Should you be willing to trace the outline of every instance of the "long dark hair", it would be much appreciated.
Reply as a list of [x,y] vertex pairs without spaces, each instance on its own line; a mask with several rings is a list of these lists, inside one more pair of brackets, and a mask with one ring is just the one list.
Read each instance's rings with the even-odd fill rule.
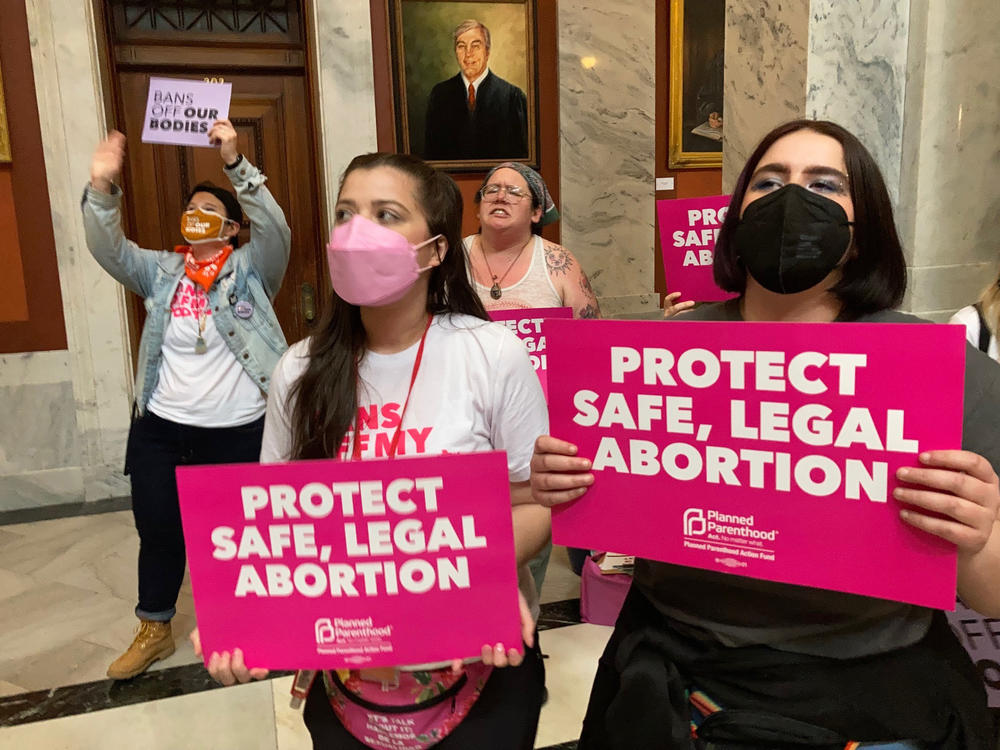
[[715,247],[713,274],[716,282],[723,290],[745,293],[747,272],[737,253],[733,239],[740,217],[740,210],[752,176],[767,150],[782,137],[801,130],[810,130],[833,138],[841,144],[849,180],[849,190],[854,209],[853,253],[843,265],[841,279],[830,291],[842,302],[839,320],[855,320],[863,315],[896,307],[901,303],[906,287],[906,263],[894,221],[890,198],[877,163],[861,142],[847,130],[834,122],[800,119],[782,125],[769,132],[752,153],[737,180],[729,210],[720,230]]
[[[292,457],[298,459],[335,457],[357,413],[358,364],[365,353],[366,335],[361,319],[359,307],[348,303],[332,293],[317,332],[309,339],[309,360],[305,371],[292,388],[289,397],[294,403],[292,418]],[[459,188],[451,178],[417,158],[406,154],[373,153],[355,157],[345,171],[340,184],[355,170],[391,167],[413,178],[417,186],[416,194],[431,236],[441,234],[446,238],[448,249],[441,263],[430,271],[427,304],[427,309],[430,314],[461,313],[488,320],[485,309],[469,281],[461,231],[463,202]]]

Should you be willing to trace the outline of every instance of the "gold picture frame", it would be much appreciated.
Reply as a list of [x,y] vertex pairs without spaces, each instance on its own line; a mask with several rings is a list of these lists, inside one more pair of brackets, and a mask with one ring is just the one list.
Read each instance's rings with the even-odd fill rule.
[[0,69],[0,163],[10,163],[12,160],[12,156],[5,102],[3,83],[2,69]]
[[668,156],[668,168],[722,168],[722,106],[725,23],[725,0],[670,0]]

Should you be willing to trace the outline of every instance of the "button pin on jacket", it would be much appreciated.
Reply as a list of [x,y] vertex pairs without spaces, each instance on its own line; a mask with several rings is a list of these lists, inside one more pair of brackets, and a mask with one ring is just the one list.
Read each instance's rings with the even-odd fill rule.
[[236,316],[242,319],[248,319],[253,315],[254,307],[249,301],[241,300],[235,303],[234,310]]

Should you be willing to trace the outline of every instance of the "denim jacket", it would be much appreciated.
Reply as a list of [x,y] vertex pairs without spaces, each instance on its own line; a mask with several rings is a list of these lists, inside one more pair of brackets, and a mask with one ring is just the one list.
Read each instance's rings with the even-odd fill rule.
[[[250,241],[231,254],[208,292],[214,322],[220,335],[244,369],[266,395],[271,375],[287,345],[271,303],[279,288],[288,263],[290,251],[290,231],[282,211],[265,185],[265,176],[244,158],[226,172],[235,189],[238,200],[251,224]],[[88,249],[99,264],[118,281],[143,298],[147,314],[140,342],[135,387],[136,406],[142,414],[158,382],[165,329],[171,318],[171,302],[176,288],[184,273],[184,253],[144,250],[125,237],[121,225],[121,190],[114,186],[111,194],[105,194],[88,186],[84,191],[82,207]],[[252,312],[248,318],[237,317],[234,310],[237,302],[250,302]]]

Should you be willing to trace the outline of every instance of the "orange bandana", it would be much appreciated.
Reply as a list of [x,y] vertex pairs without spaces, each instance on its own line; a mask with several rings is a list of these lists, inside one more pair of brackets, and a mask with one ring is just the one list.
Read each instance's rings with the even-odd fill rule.
[[200,285],[208,292],[232,251],[232,246],[226,245],[220,249],[218,253],[210,258],[200,261],[195,258],[189,246],[176,246],[174,251],[185,253],[185,271],[187,278]]

